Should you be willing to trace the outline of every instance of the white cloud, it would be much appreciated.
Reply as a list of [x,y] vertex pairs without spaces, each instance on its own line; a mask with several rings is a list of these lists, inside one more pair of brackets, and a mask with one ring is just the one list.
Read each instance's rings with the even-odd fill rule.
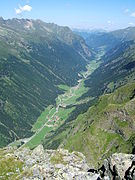
[[130,10],[128,8],[124,10],[124,13],[129,13]]
[[131,16],[134,17],[135,17],[135,12],[132,12]]
[[32,7],[28,5],[26,5],[22,7],[19,8],[23,11],[29,11],[29,13],[32,9]]
[[19,8],[17,9],[15,9],[16,14],[20,14],[24,12],[30,12],[32,9],[32,7],[28,5],[23,5],[25,6],[19,6]]
[[106,22],[109,24],[112,22],[109,20]]
[[135,24],[132,22],[130,22],[129,25],[131,26],[135,26]]
[[107,21],[108,25],[112,25],[112,21],[110,20]]
[[19,9],[15,9],[16,14],[21,14],[21,10]]

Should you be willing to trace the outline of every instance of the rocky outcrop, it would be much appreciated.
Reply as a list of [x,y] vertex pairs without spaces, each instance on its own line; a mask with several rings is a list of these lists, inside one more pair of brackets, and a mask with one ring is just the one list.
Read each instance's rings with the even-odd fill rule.
[[116,153],[111,156],[111,157],[106,160],[104,160],[104,162],[101,168],[97,170],[91,169],[87,170],[90,172],[97,173],[101,174],[99,175],[101,176],[97,179],[110,180],[135,180],[135,155],[131,154],[126,154],[120,153],[118,154]]
[[[98,179],[101,175],[98,173],[93,173],[88,171],[90,168],[87,164],[85,157],[82,153],[76,152],[69,153],[68,150],[61,149],[55,150],[44,150],[42,145],[39,146],[33,150],[29,150],[28,148],[17,149],[13,151],[10,148],[10,153],[7,153],[9,158],[9,156],[15,157],[13,158],[23,163],[23,167],[22,170],[18,170],[19,173],[17,174],[16,179],[31,180],[45,180],[43,179],[52,180],[70,180],[74,179],[81,180],[90,180],[88,179],[94,180]],[[6,175],[8,173],[10,176],[11,172],[7,172]],[[13,175],[13,171],[12,174],[13,176],[16,172]],[[6,152],[8,152],[7,149]]]
[[[135,155],[129,154],[118,153],[120,154],[115,153],[117,154],[113,154],[109,159],[104,161],[104,165],[103,165],[105,170],[103,175],[101,175],[105,178],[103,179],[107,179],[110,180],[108,179],[124,180],[122,179],[131,180],[135,180]],[[101,172],[103,172],[102,170]]]
[[[129,154],[113,154],[109,159],[105,160],[103,165],[100,169],[96,170],[89,167],[86,161],[85,157],[82,153],[76,152],[69,153],[68,150],[61,149],[55,150],[44,150],[43,146],[41,145],[36,148],[32,150],[25,148],[15,149],[11,148],[5,149],[2,153],[0,150],[0,168],[5,166],[1,162],[8,164],[12,159],[12,166],[15,166],[15,169],[10,166],[9,170],[6,166],[5,171],[8,169],[6,173],[3,168],[2,174],[0,174],[0,178],[4,179],[35,180],[78,180],[113,180],[111,179],[117,180],[121,180],[125,179],[130,180],[135,180],[135,155]],[[7,158],[9,161],[6,161]],[[18,164],[18,166],[15,165]]]

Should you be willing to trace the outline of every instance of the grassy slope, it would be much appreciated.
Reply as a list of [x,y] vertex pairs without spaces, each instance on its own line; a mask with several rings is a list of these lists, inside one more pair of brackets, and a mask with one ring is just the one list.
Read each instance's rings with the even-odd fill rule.
[[78,116],[78,117],[71,126],[70,130],[61,134],[59,134],[59,138],[66,134],[67,139],[63,141],[63,147],[71,151],[75,151],[74,150],[82,152],[86,155],[87,159],[91,166],[98,166],[102,162],[104,158],[108,157],[111,153],[118,152],[126,152],[131,153],[133,146],[135,142],[135,111],[134,113],[135,105],[135,100],[134,96],[135,84],[129,84],[126,86],[124,86],[116,90],[114,93],[102,96],[100,98],[97,104],[93,106],[84,114]]
[[12,151],[7,152],[6,150],[0,149],[0,179],[5,180],[9,179],[12,180],[19,180],[19,178],[17,178],[20,172],[21,173],[23,170],[23,162],[19,160],[18,159],[11,156],[6,155],[9,153],[12,153]]

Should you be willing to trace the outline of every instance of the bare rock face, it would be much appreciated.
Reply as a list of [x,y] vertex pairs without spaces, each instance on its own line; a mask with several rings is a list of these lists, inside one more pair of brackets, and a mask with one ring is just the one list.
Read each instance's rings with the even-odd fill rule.
[[120,153],[118,154],[116,153],[112,155],[109,159],[104,161],[104,174],[102,175],[104,179],[111,179],[124,180],[122,179],[131,180],[135,180],[135,155],[130,154],[126,154]]
[[20,160],[24,163],[23,172],[19,177],[20,179],[27,180],[33,179],[37,180],[39,179],[44,180],[42,179],[53,180],[70,180],[74,179],[79,180],[96,180],[101,177],[99,173],[96,173],[88,172],[89,168],[90,169],[88,165],[87,164],[85,157],[82,153],[76,152],[69,153],[68,150],[61,149],[55,150],[44,150],[42,145],[41,145],[34,149],[35,150],[30,150],[26,148],[20,149],[15,151],[14,154],[15,157]]
[[[4,149],[5,150],[0,150],[0,167],[4,168],[0,172],[0,179],[4,179],[35,180],[103,180],[135,180],[135,155],[118,153],[112,155],[109,159],[105,160],[101,168],[97,170],[90,168],[87,163],[85,157],[82,153],[76,152],[69,153],[69,151],[64,149],[52,150],[44,150],[43,146],[40,145],[33,150],[26,148],[13,149],[12,147]],[[10,166],[7,169],[7,163]]]

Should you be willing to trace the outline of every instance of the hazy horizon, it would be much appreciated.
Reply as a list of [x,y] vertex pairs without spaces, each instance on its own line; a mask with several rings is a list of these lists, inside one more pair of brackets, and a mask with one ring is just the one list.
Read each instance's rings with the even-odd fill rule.
[[72,30],[74,31],[83,32],[93,32],[91,31],[95,32],[95,31],[99,32],[97,31],[102,32],[109,32],[117,30],[124,29],[128,28],[135,27],[135,25],[133,26],[129,26],[120,28],[112,29],[98,28],[95,27],[91,28],[83,28],[75,27],[71,27],[67,25],[61,25],[54,22],[48,22],[41,19],[37,19],[35,18],[36,19],[32,18],[34,19],[30,18],[19,17],[21,18],[17,17],[9,18],[5,18],[4,19],[1,15],[0,18],[2,18],[5,20],[9,20],[16,19],[21,20],[21,19],[36,20],[34,21],[39,20],[40,20],[46,23],[55,24],[59,26],[68,27]]
[[131,0],[124,0],[126,1],[118,0],[117,2],[105,0],[100,1],[98,0],[61,0],[58,1],[54,0],[48,0],[44,1],[38,0],[39,1],[31,0],[15,0],[11,2],[10,0],[6,0],[1,3],[0,9],[1,15],[4,19],[21,18],[36,19],[40,19],[48,23],[54,23],[63,26],[67,26],[71,28],[88,30],[95,29],[101,29],[105,30],[110,31],[118,29],[122,29],[131,26],[135,26],[135,1]]

